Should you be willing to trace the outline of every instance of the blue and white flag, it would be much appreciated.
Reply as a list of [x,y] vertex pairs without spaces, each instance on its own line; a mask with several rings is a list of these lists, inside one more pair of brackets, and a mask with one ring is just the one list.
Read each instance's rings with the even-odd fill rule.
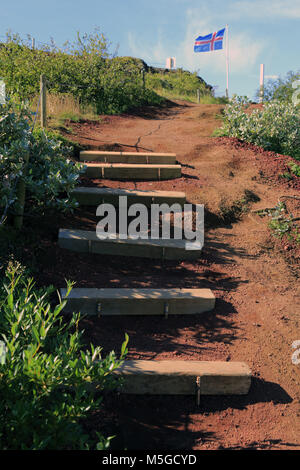
[[211,33],[205,36],[200,36],[195,40],[194,51],[195,52],[205,52],[219,50],[223,49],[223,42],[225,31],[225,27],[217,32]]

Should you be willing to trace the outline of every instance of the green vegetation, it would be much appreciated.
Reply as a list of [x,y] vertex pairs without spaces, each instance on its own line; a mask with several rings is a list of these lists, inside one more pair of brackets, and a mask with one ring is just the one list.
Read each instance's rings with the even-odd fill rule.
[[197,90],[200,90],[200,102],[207,103],[225,103],[226,98],[214,98],[212,87],[196,74],[181,69],[169,71],[148,67],[146,63],[140,59],[129,57],[116,57],[110,53],[108,41],[100,31],[96,29],[93,33],[81,36],[78,32],[76,40],[72,43],[68,42],[62,48],[58,48],[53,41],[40,49],[31,50],[30,39],[24,40],[17,34],[7,33],[7,42],[0,44],[0,60],[1,78],[5,81],[7,91],[11,97],[18,101],[30,103],[32,109],[37,106],[40,78],[41,73],[45,75],[47,82],[49,109],[50,116],[54,116],[54,127],[64,126],[61,114],[70,112],[82,116],[88,115],[91,119],[100,114],[112,114],[124,112],[132,108],[144,105],[157,105],[163,103],[166,98],[171,99],[177,98],[197,102]]
[[45,131],[48,136],[50,132],[58,137],[63,138],[61,132],[62,130],[66,134],[72,135],[64,138],[65,143],[73,147],[80,147],[80,145],[72,141],[72,136],[77,133],[70,127],[70,123],[91,122],[95,123],[97,122],[101,122],[101,117],[95,114],[91,113],[86,113],[70,111],[63,111],[57,114],[54,110],[50,116],[48,112],[47,121],[47,128]]
[[200,103],[205,104],[224,104],[228,102],[227,98],[223,97],[217,98],[214,95],[213,88],[205,82],[202,78],[198,76],[196,72],[192,73],[179,68],[180,69],[168,71],[164,69],[149,68],[145,81],[147,88],[151,89],[160,96],[169,99],[179,99],[196,103],[198,102],[198,89],[200,93]]
[[199,88],[201,97],[206,97],[213,98],[211,87],[205,83],[202,79],[198,77],[196,72],[193,73],[179,69],[170,72],[162,71],[157,71],[157,69],[151,69],[146,75],[146,87],[153,90],[159,95],[169,99],[182,99],[195,102],[197,101],[197,91]]
[[47,80],[47,88],[50,94],[62,96],[72,96],[79,100],[80,105],[92,107],[95,113],[99,114],[103,113],[110,114],[124,112],[130,108],[148,104],[159,104],[163,99],[144,86],[142,72],[143,66],[141,61],[126,57],[111,57],[107,40],[97,29],[93,34],[80,36],[78,33],[75,43],[66,43],[61,50],[53,43],[48,47],[32,50],[27,42],[22,40],[19,35],[8,34],[6,43],[1,44],[0,51],[0,61],[1,77],[6,83],[7,92],[15,99],[25,101],[33,100],[39,92],[40,75],[44,74]]
[[297,165],[299,164],[293,162],[289,162],[288,164],[291,170],[291,171],[295,176],[300,177],[300,165]]
[[[28,224],[22,235],[10,225],[12,217],[18,212],[21,182],[26,188],[25,208],[28,215],[38,215],[38,219],[42,221],[41,215],[49,211],[64,212],[72,210],[77,205],[70,197],[70,193],[75,186],[81,171],[82,166],[69,160],[72,149],[66,140],[55,133],[37,128],[33,130],[32,115],[23,107],[10,102],[0,106],[0,272],[1,276],[0,285],[0,450],[79,449],[108,449],[112,436],[103,436],[101,429],[90,431],[88,424],[90,413],[100,411],[104,391],[113,390],[117,384],[113,371],[120,365],[127,351],[127,336],[118,359],[113,351],[105,357],[101,357],[101,348],[90,345],[89,349],[83,350],[82,333],[78,330],[80,316],[75,315],[65,324],[61,313],[66,301],[53,305],[54,287],[37,289],[25,270],[18,264],[9,263],[9,258],[23,258],[29,241],[30,248],[29,265],[36,269],[35,256],[39,248],[39,233]],[[68,283],[68,294],[72,287]]]
[[217,97],[205,94],[200,97],[200,103],[203,104],[227,104],[229,99],[224,96],[222,97]]
[[285,203],[279,200],[277,204],[274,208],[262,209],[255,212],[261,217],[267,216],[271,219],[268,224],[272,234],[275,238],[284,239],[288,242],[296,245],[300,244],[300,234],[299,227],[296,223],[300,218],[294,218],[292,214],[288,212],[287,208]]
[[229,104],[225,108],[223,116],[223,126],[215,131],[214,135],[220,135],[234,137],[254,144],[263,147],[264,149],[291,156],[300,160],[300,108],[295,106],[292,102],[280,101],[272,101],[267,103],[261,108],[249,110],[251,104],[247,97],[242,97],[234,96]]
[[[251,103],[246,96],[234,96],[230,102],[225,108],[223,116],[223,126],[216,131],[214,135],[221,135],[235,137],[262,147],[267,150],[271,150],[275,152],[291,156],[296,159],[300,159],[300,108],[294,100],[298,82],[300,83],[300,71],[288,73],[285,79],[269,80],[264,90],[264,103],[262,107],[255,109],[250,108]],[[294,174],[297,174],[297,169],[295,168]],[[259,97],[259,90],[256,95]]]
[[[288,161],[289,170],[279,176],[288,180],[292,180],[294,176],[300,177],[300,166],[296,160],[300,160],[300,108],[293,99],[297,86],[293,85],[300,77],[300,72],[288,72],[286,79],[279,79],[275,81],[270,81],[265,88],[264,105],[254,108],[246,96],[234,96],[230,102],[225,108],[222,115],[223,125],[214,132],[214,136],[225,136],[234,137],[246,142],[252,143],[265,149],[293,157],[295,161]],[[296,223],[299,219],[288,212],[285,204],[281,201],[272,209],[258,211],[259,216],[270,216],[269,227],[273,236],[293,245],[300,243],[300,236],[299,227]]]
[[[82,104],[79,99],[70,94],[64,93],[55,94],[47,92],[47,129],[56,130],[60,132],[62,130],[66,133],[72,134],[73,132],[69,124],[71,122],[84,122],[82,121],[101,122],[101,117],[96,112],[95,106],[87,104]],[[38,108],[37,119],[37,125],[40,121],[40,106],[38,107],[39,96],[37,95],[30,103],[30,109],[34,114]]]
[[[43,130],[39,129],[32,130],[32,118],[27,111],[10,104],[0,106],[0,219],[0,226],[10,214],[15,212],[18,204],[18,189],[20,181],[24,182],[27,190],[26,194],[31,212],[43,213],[46,209],[53,209],[61,211],[68,211],[76,207],[75,201],[70,197],[70,193],[76,184],[82,168],[80,164],[72,162],[68,157],[72,151],[71,147],[67,146],[64,140],[51,133],[46,134]],[[29,155],[28,165],[26,162]]]
[[[53,288],[41,289],[35,288],[33,280],[27,277],[20,265],[9,264],[6,275],[0,286],[0,392],[0,450],[40,450],[45,449],[66,450],[105,449],[109,447],[111,436],[104,436],[98,431],[88,432],[84,424],[90,413],[100,409],[104,390],[113,390],[118,382],[112,373],[121,363],[127,352],[128,336],[122,345],[120,359],[113,351],[105,357],[101,357],[101,348],[90,345],[89,349],[83,351],[81,342],[82,334],[78,329],[79,315],[74,315],[67,324],[63,322],[61,313],[66,301],[60,301],[54,308],[49,301]],[[68,294],[72,288],[68,284]]]

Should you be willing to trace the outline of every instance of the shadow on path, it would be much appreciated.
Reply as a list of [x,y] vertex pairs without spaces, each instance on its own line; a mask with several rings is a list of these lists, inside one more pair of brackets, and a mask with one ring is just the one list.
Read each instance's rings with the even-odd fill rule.
[[[249,394],[245,396],[202,396],[200,408],[196,406],[195,397],[189,396],[160,396],[121,395],[118,400],[117,412],[119,423],[119,436],[114,445],[119,448],[151,450],[167,450],[192,449],[208,442],[218,442],[220,439],[215,432],[208,432],[195,429],[193,425],[193,417],[200,416],[203,421],[203,428],[205,428],[205,420],[207,416],[227,409],[235,409],[244,410],[250,405],[263,402],[288,403],[292,401],[291,397],[277,384],[254,378]],[[283,446],[296,448],[296,444],[289,443],[278,440],[267,440],[262,442],[252,442],[244,447],[239,445],[225,448],[240,450],[245,449],[267,448],[274,447],[279,448]],[[220,443],[218,449],[224,448]],[[218,414],[214,419],[218,420]]]

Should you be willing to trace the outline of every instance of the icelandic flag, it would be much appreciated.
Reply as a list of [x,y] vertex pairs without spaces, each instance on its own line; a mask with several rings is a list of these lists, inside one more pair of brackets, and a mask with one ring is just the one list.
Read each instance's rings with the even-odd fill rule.
[[200,36],[195,40],[194,51],[195,52],[205,52],[218,50],[223,49],[223,42],[225,31],[225,27],[217,32],[211,33],[205,36]]

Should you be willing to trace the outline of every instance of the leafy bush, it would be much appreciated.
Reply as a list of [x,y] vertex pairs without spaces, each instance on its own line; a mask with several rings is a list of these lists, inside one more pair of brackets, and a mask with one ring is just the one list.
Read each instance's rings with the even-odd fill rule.
[[289,155],[295,158],[300,158],[300,109],[296,107],[290,102],[284,102],[274,101],[267,103],[261,108],[252,110],[247,113],[250,103],[246,97],[240,97],[234,96],[229,104],[225,107],[223,118],[223,126],[216,131],[215,135],[224,135],[237,138],[254,144],[278,153]]
[[[68,324],[63,322],[61,313],[66,301],[60,302],[54,309],[49,302],[49,297],[54,288],[36,290],[32,279],[27,279],[19,266],[10,265],[6,273],[6,277],[0,287],[0,334],[1,338],[0,349],[0,449],[4,450],[77,449],[104,449],[108,447],[111,437],[105,437],[98,432],[93,435],[87,434],[84,427],[84,418],[88,417],[90,411],[99,410],[104,390],[112,390],[117,386],[117,380],[112,372],[120,365],[127,351],[127,335],[121,349],[121,357],[117,359],[114,351],[102,359],[100,347],[91,346],[85,351],[81,349],[81,334],[78,330],[79,315],[73,315]],[[72,287],[68,284],[68,295]]]
[[62,49],[58,48],[53,41],[49,46],[44,46],[40,49],[31,49],[28,41],[23,41],[18,34],[8,34],[6,43],[1,44],[0,55],[1,75],[5,82],[8,93],[17,99],[26,100],[31,99],[39,90],[40,75],[44,73],[47,79],[48,89],[54,93],[71,93],[79,98],[93,102],[101,95],[102,88],[98,81],[105,63],[105,59],[109,56],[107,39],[96,30],[93,35],[86,35],[82,37],[78,34],[75,43],[66,43]]
[[81,104],[93,106],[97,113],[116,113],[123,112],[132,107],[144,104],[156,104],[159,99],[155,93],[145,89],[141,72],[142,61],[126,57],[110,57],[108,40],[96,29],[92,34],[78,35],[74,43],[66,43],[63,48],[59,48],[53,43],[40,49],[32,50],[29,43],[21,39],[19,35],[8,34],[6,43],[0,45],[0,62],[1,78],[5,80],[7,91],[13,96],[24,101],[31,100],[39,91],[40,75],[44,74],[46,78],[48,91],[52,94],[67,94],[79,99]]
[[183,69],[178,69],[175,71],[160,73],[158,72],[146,74],[146,83],[147,87],[166,97],[181,97],[189,99],[196,100],[197,96],[197,89],[200,89],[201,96],[205,96],[207,95],[212,96],[211,87],[206,84],[200,77],[198,77],[196,72],[192,73],[188,71],[184,71]]
[[143,78],[142,74],[143,70],[140,64],[136,59],[128,57],[118,57],[106,61],[103,75],[99,79],[102,86],[103,94],[103,101],[98,107],[98,112],[103,113],[108,113],[113,114],[119,112],[124,112],[128,109],[147,104],[160,104],[163,100],[157,96],[154,92],[145,88],[143,84]]
[[18,34],[8,33],[6,43],[0,44],[0,62],[1,78],[5,81],[8,92],[17,99],[22,101],[31,100],[39,93],[40,74],[44,74],[47,81],[47,88],[52,96],[72,96],[77,99],[83,107],[87,105],[92,106],[98,114],[113,114],[123,112],[131,108],[148,104],[155,105],[163,102],[163,96],[178,97],[195,100],[198,88],[202,95],[212,95],[212,88],[203,81],[197,74],[179,69],[166,74],[157,73],[156,69],[150,68],[140,59],[128,57],[116,57],[110,53],[108,41],[99,30],[95,29],[93,33],[81,36],[78,32],[76,40],[72,43],[66,43],[62,48],[58,48],[54,42],[39,49],[31,49],[30,38],[24,41]]
[[297,164],[293,162],[289,162],[288,164],[291,169],[291,171],[295,176],[300,177],[300,165]]
[[[32,127],[31,117],[25,109],[18,109],[9,103],[0,107],[0,209],[4,215],[16,204],[17,185],[21,177],[24,179],[27,189],[27,196],[32,202],[31,209],[40,212],[47,208],[53,208],[64,211],[70,210],[75,207],[75,202],[70,197],[70,192],[75,186],[81,170],[81,166],[70,161],[67,157],[71,150],[62,140],[52,136],[48,137],[42,129],[32,132]],[[29,161],[26,169],[26,158],[29,153]],[[0,216],[0,223],[5,218]],[[64,195],[63,199],[59,195]]]

